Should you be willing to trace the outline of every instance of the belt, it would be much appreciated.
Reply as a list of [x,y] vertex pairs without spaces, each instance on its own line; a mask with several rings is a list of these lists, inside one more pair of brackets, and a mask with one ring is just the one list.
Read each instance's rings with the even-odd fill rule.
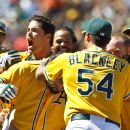
[[[91,115],[89,114],[85,114],[80,113],[72,115],[71,120],[71,121],[78,120],[90,120]],[[105,122],[113,123],[114,124],[118,126],[119,128],[120,126],[120,124],[107,118],[105,118]]]

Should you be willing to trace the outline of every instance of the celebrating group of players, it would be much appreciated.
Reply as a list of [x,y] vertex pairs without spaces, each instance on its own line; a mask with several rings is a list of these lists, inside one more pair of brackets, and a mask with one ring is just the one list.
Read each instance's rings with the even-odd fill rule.
[[[22,60],[30,60],[31,61],[25,62],[21,62],[9,68],[8,70],[1,74],[1,82],[8,83],[10,83],[17,87],[18,91],[16,98],[12,101],[15,106],[15,111],[14,118],[10,124],[10,129],[19,129],[23,130],[36,129],[42,129],[42,127],[45,129],[60,129],[65,127],[65,125],[63,119],[63,114],[59,114],[59,116],[57,116],[57,113],[64,113],[65,99],[65,94],[62,92],[57,94],[53,94],[49,91],[45,82],[39,82],[39,81],[35,79],[35,72],[37,68],[37,66],[41,63],[40,59],[47,58],[47,57],[60,51],[61,52],[74,52],[77,48],[77,40],[74,33],[71,28],[67,27],[63,27],[59,28],[55,33],[55,26],[49,19],[42,16],[36,15],[34,15],[30,20],[28,27],[26,36],[28,47],[28,52],[24,52],[19,54],[14,53],[10,55],[5,55],[4,58],[8,56],[13,57],[15,56],[15,63],[16,61],[16,56],[18,59],[22,57]],[[9,98],[7,94],[2,93],[1,95],[7,99]],[[58,117],[56,121],[52,120],[53,116],[53,115]],[[55,114],[54,114],[49,111],[54,111],[52,110],[55,109]],[[53,101],[57,103],[52,103],[52,107],[50,103]],[[14,96],[12,92],[11,94],[11,98]],[[11,61],[13,65],[14,60],[11,60]],[[32,61],[33,59],[37,60],[39,61]],[[53,43],[53,47],[51,49],[51,47]],[[10,90],[11,88],[14,86],[10,86]],[[5,61],[8,62],[8,60]]]
[[[79,50],[77,39],[72,29],[66,26],[60,28],[55,31],[55,26],[53,22],[43,16],[35,15],[31,17],[28,25],[26,37],[28,48],[28,52],[20,52],[12,50],[1,54],[0,60],[1,60],[0,66],[1,70],[0,79],[0,89],[1,105],[3,106],[0,117],[1,121],[3,121],[5,116],[9,113],[8,111],[4,112],[8,107],[10,112],[15,110],[13,117],[9,114],[9,122],[3,122],[3,130],[70,130],[130,130],[129,122],[129,114],[128,110],[130,89],[130,64],[122,58],[126,58],[123,50],[125,47],[124,45],[120,48],[114,44],[116,48],[110,49],[113,36],[111,40],[112,26],[110,22],[101,18],[93,18],[86,22],[82,26],[84,38],[84,44],[86,48],[80,51]],[[3,35],[5,40],[6,33],[1,22],[2,37]],[[120,42],[124,41],[123,36],[114,38]],[[123,32],[129,36],[129,28],[128,28]],[[4,50],[2,46],[0,50]],[[124,119],[126,115],[128,118]]]

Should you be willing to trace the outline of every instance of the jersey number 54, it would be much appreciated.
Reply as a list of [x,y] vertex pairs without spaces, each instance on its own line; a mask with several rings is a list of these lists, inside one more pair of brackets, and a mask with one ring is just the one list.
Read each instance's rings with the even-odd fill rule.
[[[109,99],[113,98],[112,97],[113,89],[113,80],[114,74],[110,72],[106,74],[96,85],[96,91],[100,92],[104,92],[106,94],[106,98]],[[78,83],[84,83],[88,84],[87,90],[83,90],[83,88],[78,88],[78,91],[81,96],[87,96],[91,94],[94,90],[94,81],[93,83],[92,79],[84,77],[83,78],[83,74],[93,74],[94,70],[87,69],[81,68],[83,69],[78,69]]]

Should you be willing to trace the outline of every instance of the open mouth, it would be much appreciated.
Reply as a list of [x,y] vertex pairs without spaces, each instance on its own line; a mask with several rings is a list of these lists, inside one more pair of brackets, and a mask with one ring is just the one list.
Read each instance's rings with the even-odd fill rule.
[[31,39],[28,39],[28,45],[31,46],[33,45],[33,43]]
[[60,48],[60,51],[63,52],[68,52],[70,50],[67,48]]

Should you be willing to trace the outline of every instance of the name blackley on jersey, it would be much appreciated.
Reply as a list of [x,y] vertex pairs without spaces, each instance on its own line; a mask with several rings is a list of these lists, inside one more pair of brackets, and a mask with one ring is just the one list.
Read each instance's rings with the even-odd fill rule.
[[[97,51],[97,53],[90,53],[90,52],[88,53],[84,52],[84,56],[82,55],[83,53],[80,55],[81,54],[76,54],[76,53],[72,55],[69,56],[69,61],[70,65],[78,64],[82,64],[83,63],[89,65],[89,64],[95,66],[93,65],[98,65],[100,67],[104,67],[113,68],[113,69],[118,71],[121,72],[122,72],[123,68],[125,67],[125,63],[121,62],[120,59],[121,58],[116,57],[118,58],[112,57],[112,56],[108,54],[109,55],[104,55],[104,53],[100,53],[100,55]],[[115,61],[113,62],[110,61]]]

